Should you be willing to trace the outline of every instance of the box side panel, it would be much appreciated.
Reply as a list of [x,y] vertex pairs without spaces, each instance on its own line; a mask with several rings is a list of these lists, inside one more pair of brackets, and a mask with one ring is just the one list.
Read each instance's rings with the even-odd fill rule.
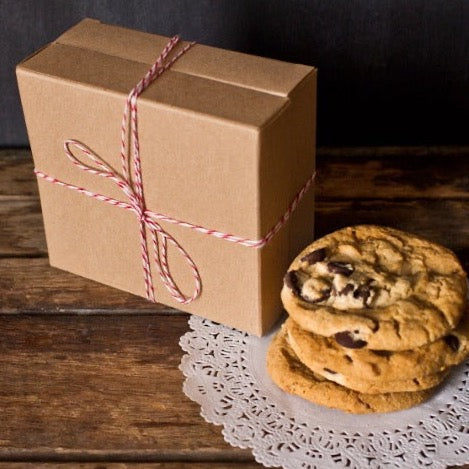
[[[121,191],[108,180],[82,172],[71,163],[64,154],[63,145],[65,139],[72,138],[88,143],[88,138],[92,139],[90,146],[108,162],[117,167],[114,153],[118,152],[119,130],[114,126],[109,126],[107,122],[119,122],[122,107],[119,99],[102,93],[94,95],[83,88],[18,69],[18,80],[20,93],[34,161],[36,168],[58,179],[119,200],[125,200]],[[38,183],[50,260],[52,265],[131,292],[143,296],[145,290],[140,282],[128,282],[129,272],[137,273],[141,268],[138,261],[138,235],[133,227],[135,220],[133,214],[65,188],[39,179]],[[93,163],[77,150],[76,155],[86,164]],[[125,242],[129,248],[121,249]]]
[[[316,73],[312,72],[291,94],[291,105],[261,133],[260,186],[260,196],[261,230],[264,234],[268,232],[286,210],[292,200],[314,171],[315,167],[316,103]],[[287,223],[267,246],[259,252],[261,267],[261,289],[262,329],[265,333],[273,324],[282,310],[280,295],[282,280],[288,266],[301,249],[313,240],[314,208],[314,185],[312,186],[298,206]]]
[[[221,124],[217,121],[188,116],[176,109],[159,109],[142,103],[140,110],[141,149],[147,208],[185,219],[191,214],[204,221],[220,211],[253,226],[257,225],[258,209],[256,198],[257,176],[257,133],[245,128]],[[119,168],[120,121],[124,101],[118,95],[65,82],[20,70],[18,76],[25,117],[36,167],[57,178],[119,200],[127,201],[122,192],[108,180],[80,171],[64,157],[63,143],[66,138],[74,138],[85,143],[115,168]],[[144,297],[138,221],[134,213],[118,208],[63,187],[39,179],[39,187],[51,265]],[[186,249],[198,267],[202,278],[202,297],[185,307],[176,302],[163,287],[152,259],[152,268],[157,300],[163,303],[259,335],[258,251],[198,233],[183,227],[162,223],[163,227]],[[170,270],[184,293],[191,294],[193,287],[192,272],[174,249],[169,249]],[[160,203],[163,191],[166,197],[164,206]]]

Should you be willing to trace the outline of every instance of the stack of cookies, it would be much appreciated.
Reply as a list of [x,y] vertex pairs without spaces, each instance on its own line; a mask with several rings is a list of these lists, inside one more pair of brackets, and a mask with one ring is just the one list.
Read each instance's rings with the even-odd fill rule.
[[429,241],[401,231],[384,227],[363,225],[342,229],[317,240],[297,256],[285,276],[281,297],[289,317],[273,340],[268,352],[267,363],[269,373],[276,384],[284,390],[319,404],[353,413],[387,412],[404,409],[420,403],[427,399],[455,366],[469,356],[469,311],[466,304],[467,290],[466,275],[455,255],[447,249]]

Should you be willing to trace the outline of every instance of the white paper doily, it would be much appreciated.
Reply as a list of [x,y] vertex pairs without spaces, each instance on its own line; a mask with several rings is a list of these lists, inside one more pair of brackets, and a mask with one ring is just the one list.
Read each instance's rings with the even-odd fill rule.
[[469,463],[469,362],[458,367],[429,401],[411,409],[392,413],[369,415],[352,415],[312,404],[277,388],[266,373],[265,355],[273,333],[261,339],[192,315],[189,321],[191,330],[180,339],[180,345],[185,352],[180,367],[186,378],[183,389],[186,395],[201,405],[201,414],[208,422],[224,426],[222,432],[226,441],[236,447],[251,448],[255,459],[266,466],[281,466],[287,469],[309,469],[420,468],[433,469]]

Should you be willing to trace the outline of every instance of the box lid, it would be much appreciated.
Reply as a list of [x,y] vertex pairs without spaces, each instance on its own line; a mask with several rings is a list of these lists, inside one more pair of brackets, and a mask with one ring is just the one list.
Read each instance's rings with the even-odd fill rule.
[[[287,63],[197,44],[190,52],[186,54],[158,79],[159,86],[152,86],[144,92],[140,99],[149,101],[159,105],[173,106],[240,124],[260,128],[281,111],[289,103],[288,94],[315,69],[309,66]],[[24,61],[19,68],[61,79],[100,88],[109,92],[128,93],[157,58],[170,38],[105,24],[93,19],[84,19],[49,45]]]

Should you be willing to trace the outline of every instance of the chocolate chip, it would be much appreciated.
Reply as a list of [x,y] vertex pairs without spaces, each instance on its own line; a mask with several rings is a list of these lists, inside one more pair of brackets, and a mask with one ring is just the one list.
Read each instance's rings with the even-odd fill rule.
[[354,292],[353,296],[358,299],[359,298],[363,298],[364,302],[366,302],[366,299],[369,297],[370,293],[370,289],[368,286],[364,285],[360,285]]
[[331,292],[331,289],[325,289],[320,292],[321,294],[321,296],[313,300],[301,294],[300,295],[303,300],[307,302],[312,304],[319,303],[319,302],[327,300],[330,296]]
[[337,333],[336,333],[334,337],[338,344],[344,347],[353,349],[362,348],[366,346],[367,342],[359,339],[355,340],[349,331],[345,331]]
[[399,339],[401,338],[400,331],[400,324],[397,320],[393,319],[392,322],[393,327]]
[[389,357],[393,354],[392,353],[391,351],[383,350],[371,350],[369,351],[376,355],[382,357]]
[[353,291],[354,289],[354,285],[349,283],[343,288],[343,289],[338,292],[338,295],[342,296],[343,295],[347,295]]
[[362,298],[364,306],[368,306],[367,302],[369,298],[371,293],[370,289],[371,288],[366,285],[361,285],[354,291],[353,296],[357,299]]
[[460,343],[458,338],[456,336],[452,335],[448,335],[443,338],[446,344],[455,352],[457,352],[459,348]]
[[293,271],[288,271],[284,277],[284,284],[293,291],[293,293],[297,294],[298,296],[299,292],[299,282],[297,274],[297,272],[292,270]]
[[339,274],[341,274],[345,276],[350,276],[354,271],[353,265],[340,262],[329,262],[327,265],[329,272]]
[[312,265],[318,262],[320,262],[324,260],[326,256],[326,250],[325,248],[321,248],[314,251],[308,254],[301,258],[301,261],[306,262],[310,265]]
[[323,368],[324,371],[331,374],[337,374],[336,372],[328,368]]

